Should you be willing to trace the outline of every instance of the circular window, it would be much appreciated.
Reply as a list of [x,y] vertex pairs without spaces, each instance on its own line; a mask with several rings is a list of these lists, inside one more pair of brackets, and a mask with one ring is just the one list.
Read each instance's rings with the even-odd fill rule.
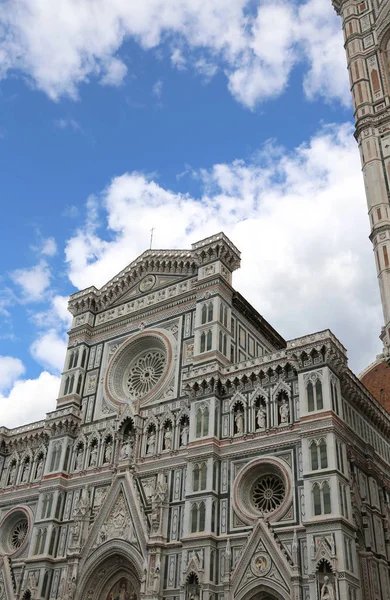
[[17,509],[6,516],[0,525],[0,553],[5,554],[13,554],[23,547],[27,539],[29,531],[29,520],[26,512],[22,509]]
[[166,361],[166,355],[160,351],[147,351],[146,353],[136,358],[130,367],[126,383],[127,389],[131,397],[139,398],[150,392],[157,384],[164,372]]
[[22,545],[26,538],[28,531],[28,518],[23,518],[16,523],[13,527],[10,533],[10,537],[9,541],[10,545],[14,550],[18,550]]
[[274,520],[282,517],[292,502],[291,485],[292,476],[289,467],[281,460],[274,457],[263,457],[252,461],[240,470],[233,484],[233,492],[235,508],[240,517],[247,523],[251,523],[260,517],[265,516]]
[[167,333],[153,330],[140,333],[121,346],[114,355],[108,367],[105,389],[108,397],[113,403],[118,404],[128,401],[140,401],[144,403],[159,392],[163,392],[167,386],[174,368],[172,357],[172,342]]
[[266,513],[272,512],[282,504],[285,494],[285,485],[281,478],[273,474],[261,476],[254,484],[252,491],[252,499],[254,504],[261,512]]

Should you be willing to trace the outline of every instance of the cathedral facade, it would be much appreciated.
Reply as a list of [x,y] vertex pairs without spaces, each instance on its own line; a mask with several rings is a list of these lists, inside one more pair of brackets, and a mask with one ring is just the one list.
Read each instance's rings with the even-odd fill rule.
[[390,596],[389,568],[390,548],[390,417],[348,368],[346,349],[329,330],[287,341],[232,287],[232,274],[240,265],[240,253],[223,232],[194,244],[190,250],[147,250],[101,289],[92,287],[70,296],[69,307],[73,320],[57,404],[44,420],[12,429],[0,428],[0,600],[126,600],[388,600]]

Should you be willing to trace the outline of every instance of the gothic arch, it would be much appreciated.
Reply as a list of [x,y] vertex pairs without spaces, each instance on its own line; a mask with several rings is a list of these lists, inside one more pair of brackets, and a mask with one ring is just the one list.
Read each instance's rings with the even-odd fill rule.
[[136,592],[138,598],[144,574],[143,564],[144,560],[140,553],[134,547],[124,540],[113,539],[105,543],[99,547],[90,555],[81,568],[76,594],[74,600],[81,600],[87,597],[87,594],[90,589],[94,591],[94,597],[96,600],[105,599],[113,585],[123,577],[127,578],[132,584]]
[[265,390],[262,386],[258,385],[257,385],[252,393],[250,394],[249,399],[250,406],[254,405],[258,397],[263,397],[268,403],[269,399],[269,391]]
[[287,393],[289,400],[291,397],[291,387],[284,382],[280,381],[275,388],[272,393],[272,398],[276,400],[280,392],[284,391]]
[[256,578],[234,593],[234,600],[291,600],[291,594],[286,591],[279,583],[273,580],[268,580],[265,578],[260,584],[258,578]]
[[230,400],[229,405],[230,412],[232,410],[234,406],[238,403],[242,405],[244,409],[245,410],[247,406],[247,400],[245,396],[239,392],[234,393],[232,397]]

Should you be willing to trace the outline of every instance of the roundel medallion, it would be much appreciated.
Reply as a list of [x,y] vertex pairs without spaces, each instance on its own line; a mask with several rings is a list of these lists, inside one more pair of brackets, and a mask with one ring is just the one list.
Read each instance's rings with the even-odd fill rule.
[[141,281],[139,285],[139,288],[140,292],[144,293],[150,291],[154,286],[156,282],[156,277],[153,275],[146,275]]
[[260,577],[262,576],[266,576],[271,569],[272,563],[270,558],[267,554],[263,552],[259,552],[252,557],[251,563],[251,567],[252,571],[255,575]]

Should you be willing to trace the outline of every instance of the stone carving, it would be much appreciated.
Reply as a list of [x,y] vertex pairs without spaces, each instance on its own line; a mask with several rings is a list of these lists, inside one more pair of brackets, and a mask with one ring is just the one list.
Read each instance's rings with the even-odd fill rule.
[[147,449],[146,453],[149,455],[154,455],[155,453],[155,449],[156,439],[155,430],[151,429],[147,437]]
[[88,378],[86,386],[86,394],[90,394],[94,393],[96,389],[97,379],[97,373],[89,373]]
[[164,449],[167,450],[171,450],[172,448],[172,439],[173,435],[172,432],[172,428],[169,426],[167,426],[164,431]]
[[111,462],[112,454],[112,447],[113,445],[111,440],[107,440],[105,447],[103,463],[106,464]]
[[28,462],[25,462],[23,466],[21,481],[22,483],[26,483],[28,478],[29,464]]
[[76,460],[75,469],[76,471],[80,471],[82,469],[83,459],[83,449],[80,445],[78,449],[77,448]]
[[321,600],[335,600],[334,590],[333,586],[330,582],[328,576],[325,576],[323,585],[321,586],[320,599]]
[[286,399],[283,399],[279,410],[280,412],[280,420],[281,424],[285,424],[289,422],[289,407],[288,403]]
[[258,429],[262,430],[266,429],[267,424],[266,417],[266,408],[262,405],[258,408],[256,416],[257,424]]
[[90,465],[91,467],[95,467],[97,465],[97,461],[98,451],[97,444],[96,444],[91,447],[90,461]]
[[150,502],[155,491],[155,480],[153,479],[148,479],[143,482],[143,486],[145,493],[146,498],[148,502]]
[[235,426],[235,433],[241,435],[244,431],[244,412],[243,410],[240,406],[235,412],[234,416]]
[[44,463],[43,458],[40,458],[38,462],[36,472],[36,479],[41,479],[42,476]]
[[180,445],[185,447],[188,444],[189,428],[188,424],[184,423],[183,423],[181,427],[180,434]]
[[118,496],[118,497],[108,517],[100,529],[97,542],[102,543],[110,539],[117,538],[124,539],[132,542],[136,541],[132,519],[122,492]]
[[272,566],[272,562],[269,556],[263,552],[258,553],[252,558],[251,565],[252,572],[257,576],[261,577],[266,576],[269,572]]
[[17,464],[13,463],[9,474],[8,485],[13,485],[15,484],[16,476],[16,465]]
[[165,475],[161,474],[159,477],[154,493],[152,497],[152,504],[151,521],[152,529],[155,533],[159,531],[161,527],[162,523],[162,515],[163,505],[165,498],[167,490],[167,484]]

